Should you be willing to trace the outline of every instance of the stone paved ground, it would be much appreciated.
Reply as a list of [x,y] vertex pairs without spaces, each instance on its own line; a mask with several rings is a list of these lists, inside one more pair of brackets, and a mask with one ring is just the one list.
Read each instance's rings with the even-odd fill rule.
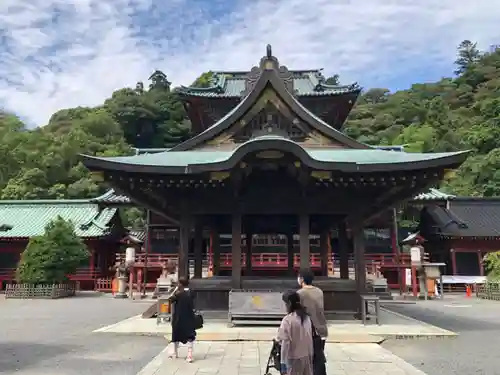
[[[167,350],[164,351],[141,371],[138,375],[258,375],[263,375],[270,350],[270,343],[260,342],[233,342],[229,343],[219,342],[203,342],[195,345],[194,363],[187,363],[181,358],[175,360],[169,359]],[[376,344],[327,344],[326,352],[328,360],[327,373],[332,375],[426,375]],[[181,347],[180,356],[185,357],[186,349]],[[271,370],[272,374],[277,374],[276,370]]]
[[[455,336],[453,332],[448,331],[382,310],[381,315],[381,325],[376,325],[373,321],[365,326],[354,320],[334,320],[329,326],[329,340],[342,343],[348,342],[373,342],[365,337],[369,335],[381,337],[402,336]],[[229,328],[227,324],[227,319],[219,319],[209,318],[210,322],[198,331],[198,340],[205,341],[229,341],[238,340],[255,341],[270,340],[275,336],[276,327],[237,326]],[[139,316],[135,316],[118,323],[98,329],[99,333],[145,334],[162,336],[170,333],[171,325],[157,325],[155,319],[143,319]],[[279,325],[279,320],[275,323]]]
[[415,305],[404,305],[392,306],[391,309],[437,326],[458,332],[459,336],[453,339],[444,339],[395,341],[391,340],[384,342],[383,346],[427,373],[434,375],[493,375],[500,374],[500,357],[498,353],[500,346],[500,302],[480,300],[451,295],[442,301],[422,301]]
[[142,312],[148,306],[142,303],[136,303],[125,300],[115,300],[105,296],[99,297],[86,293],[85,296],[68,299],[52,300],[6,300],[0,295],[0,374],[5,375],[101,375],[134,375],[165,347],[165,339],[157,337],[129,337],[121,335],[104,335],[92,334],[93,330]]

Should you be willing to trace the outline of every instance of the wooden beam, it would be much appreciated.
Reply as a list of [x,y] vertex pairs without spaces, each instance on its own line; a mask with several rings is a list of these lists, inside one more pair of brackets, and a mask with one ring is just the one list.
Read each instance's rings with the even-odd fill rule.
[[[366,291],[366,266],[365,255],[364,232],[364,228],[362,222],[358,221],[354,221],[350,226],[352,235],[354,251],[355,273],[356,286],[356,290],[358,295],[364,294]],[[361,312],[361,298],[359,298],[359,308]]]
[[232,285],[233,289],[241,289],[241,268],[242,248],[241,250],[242,219],[241,214],[235,212],[232,216]]
[[378,201],[376,205],[372,206],[370,210],[368,210],[362,215],[364,218],[364,222],[368,221],[373,220],[382,214],[386,212],[387,209],[390,209],[403,204],[411,200],[415,196],[423,191],[426,191],[431,186],[441,179],[442,175],[438,177],[430,180],[418,181],[413,185],[404,190],[400,190],[391,196],[390,195],[383,197],[385,199]]
[[310,242],[309,238],[310,232],[310,218],[308,214],[301,214],[299,217],[299,225],[300,247],[300,267],[305,269],[310,267]]
[[349,279],[349,244],[347,234],[347,227],[346,222],[343,220],[338,223],[338,242],[339,250],[340,272],[340,279]]
[[322,276],[328,276],[328,265],[329,259],[328,244],[330,233],[329,228],[325,226],[325,227],[322,228],[320,235],[320,240],[321,262],[321,268]]
[[202,278],[203,258],[203,223],[200,217],[197,217],[195,221],[194,242],[193,240],[194,250],[194,278]]
[[294,267],[294,248],[293,231],[290,227],[287,233],[286,232],[287,240],[287,248],[288,272],[289,276],[294,276],[295,272]]
[[178,258],[178,272],[179,278],[189,278],[189,266],[188,262],[189,246],[191,230],[191,217],[184,213],[181,217],[180,236],[180,240]]
[[176,226],[180,225],[179,221],[171,217],[163,210],[158,202],[152,201],[146,197],[141,193],[137,193],[129,189],[125,188],[120,184],[113,182],[111,184],[115,190],[119,193],[127,196],[133,201],[137,203],[137,204],[166,219],[172,224]]
[[246,276],[250,276],[252,273],[252,232],[246,229],[245,240],[246,245],[245,250],[246,257],[245,274]]
[[212,221],[210,231],[211,231],[212,245],[213,268],[213,273],[214,277],[219,275],[220,265],[220,238],[219,229],[216,220]]

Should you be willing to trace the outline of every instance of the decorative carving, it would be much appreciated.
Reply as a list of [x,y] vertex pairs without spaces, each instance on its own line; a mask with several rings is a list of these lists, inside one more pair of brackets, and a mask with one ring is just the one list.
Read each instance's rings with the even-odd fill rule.
[[286,66],[280,66],[277,58],[272,55],[272,49],[270,45],[267,45],[266,50],[266,56],[262,57],[262,58],[258,67],[256,66],[251,69],[246,78],[245,89],[241,92],[241,96],[244,97],[252,91],[264,70],[275,70],[279,78],[282,79],[288,91],[292,94],[294,94],[293,73],[289,71]]
[[301,141],[305,139],[306,133],[302,130],[300,121],[297,119],[290,120],[277,110],[275,106],[269,103],[242,129],[234,135],[234,140],[240,142],[248,140],[255,137],[266,135],[279,135],[297,141]]
[[281,79],[282,79],[288,91],[292,94],[294,94],[294,87],[293,74],[291,71],[290,72],[286,66],[280,66],[278,74],[280,78]]
[[241,96],[244,97],[248,95],[254,88],[262,73],[262,72],[261,68],[257,67],[253,67],[247,75],[245,84],[245,88],[246,89],[241,92]]

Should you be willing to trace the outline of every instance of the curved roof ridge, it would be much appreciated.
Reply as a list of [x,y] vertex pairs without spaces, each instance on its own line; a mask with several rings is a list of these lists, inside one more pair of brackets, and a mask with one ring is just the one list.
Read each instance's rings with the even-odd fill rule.
[[287,88],[282,78],[278,76],[278,70],[281,70],[278,60],[272,55],[262,57],[260,68],[260,75],[254,86],[244,98],[229,112],[210,127],[188,140],[172,148],[171,151],[183,151],[191,149],[217,136],[243,117],[248,110],[256,103],[260,96],[269,85],[273,88],[282,101],[301,119],[319,132],[331,139],[336,141],[348,147],[362,149],[372,149],[373,147],[358,141],[348,136],[334,128],[317,116],[309,111]]
[[38,199],[40,200],[34,199],[30,199],[28,200],[0,200],[0,205],[61,205],[65,204],[69,205],[76,204],[92,204],[92,199]]

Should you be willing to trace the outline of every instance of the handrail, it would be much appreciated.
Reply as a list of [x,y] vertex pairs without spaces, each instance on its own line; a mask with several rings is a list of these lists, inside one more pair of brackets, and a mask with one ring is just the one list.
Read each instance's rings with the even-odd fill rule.
[[[68,276],[71,280],[84,277],[85,278],[96,278],[100,276],[101,272],[100,268],[96,268],[92,270],[90,267],[81,267],[76,270],[74,274]],[[0,278],[4,278],[15,279],[16,268],[0,268]]]
[[4,277],[10,277],[14,278],[16,270],[16,268],[0,268],[0,277],[6,278]]
[[[364,255],[367,266],[376,265],[380,267],[411,266],[411,256],[407,253],[398,254],[390,253],[368,253]],[[284,252],[261,252],[257,253],[253,252],[251,256],[252,266],[271,266],[288,267],[288,255]],[[150,253],[147,256],[147,263],[152,266],[156,267],[169,261],[178,261],[178,254]],[[232,253],[224,252],[220,254],[220,266],[225,267],[230,266],[232,262]],[[314,252],[310,254],[310,265],[313,267],[321,267],[321,253]],[[146,254],[140,253],[135,255],[135,260],[136,264],[142,264],[146,263]],[[293,261],[295,266],[300,266],[300,254],[294,252]],[[121,262],[125,260],[125,253],[116,254],[116,261]],[[339,260],[338,255],[333,254],[333,260],[334,264],[339,265]],[[243,251],[241,262],[244,267],[246,264],[246,254]],[[349,264],[355,263],[353,254],[349,254]],[[204,254],[204,260],[209,261],[212,255],[210,254]],[[423,261],[429,261],[429,256],[425,253]],[[191,253],[188,258],[191,261],[195,258]]]

